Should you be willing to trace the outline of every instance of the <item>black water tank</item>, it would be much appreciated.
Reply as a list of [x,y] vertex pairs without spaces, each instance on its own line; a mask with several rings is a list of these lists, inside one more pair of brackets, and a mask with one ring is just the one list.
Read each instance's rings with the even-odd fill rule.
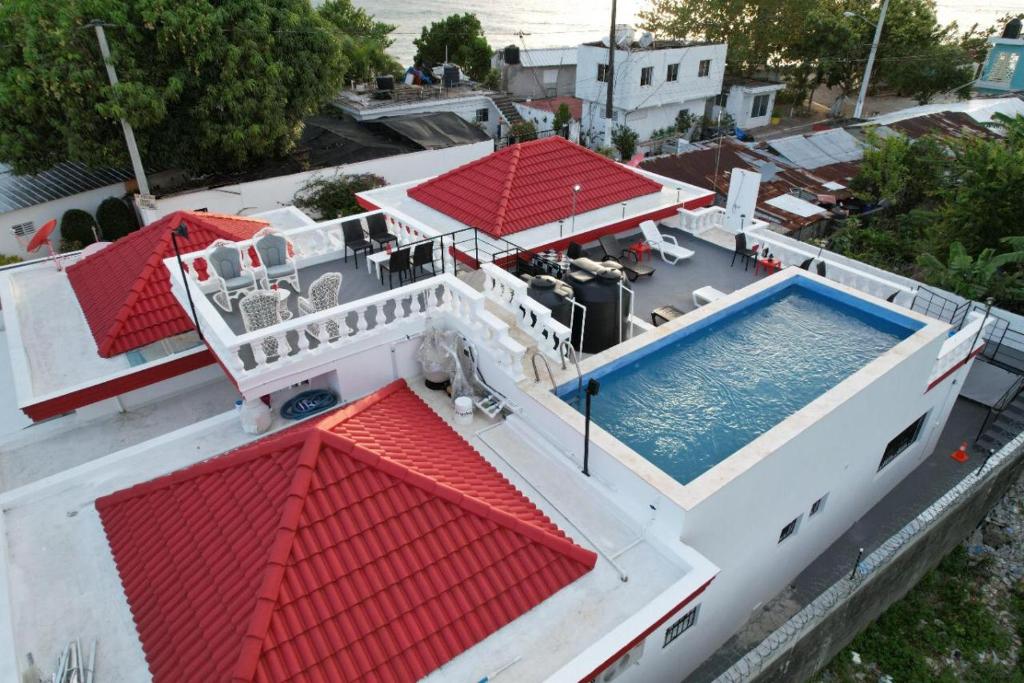
[[503,60],[506,65],[516,65],[520,64],[520,50],[518,46],[514,45],[508,45],[504,50]]
[[571,319],[571,305],[569,300],[573,295],[573,290],[565,283],[550,275],[541,275],[531,278],[527,292],[528,296],[551,310],[553,319],[567,326]]
[[623,275],[620,270],[608,268],[591,275],[587,273],[571,273],[568,280],[573,289],[576,301],[586,307],[585,327],[582,331],[583,337],[580,345],[579,334],[579,321],[574,325],[573,336],[574,345],[583,352],[594,353],[602,351],[618,343],[620,339],[624,339],[630,304],[628,290],[623,291],[620,303],[620,283]]
[[460,70],[458,66],[446,64],[443,69],[443,85],[446,87],[453,87],[459,84],[460,80]]
[[1022,26],[1022,22],[1020,18],[1014,18],[1006,24],[1002,37],[1009,39],[1019,39],[1021,34]]
[[395,84],[395,80],[393,75],[384,75],[376,77],[376,86],[378,90],[394,90]]

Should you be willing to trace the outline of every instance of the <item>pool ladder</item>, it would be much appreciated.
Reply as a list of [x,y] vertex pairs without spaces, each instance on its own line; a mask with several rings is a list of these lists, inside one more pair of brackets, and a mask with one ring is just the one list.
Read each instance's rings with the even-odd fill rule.
[[[566,367],[565,360],[567,356],[571,358],[577,373],[577,394],[576,396],[577,404],[582,393],[582,375],[577,354],[573,346],[567,341],[563,343],[562,352],[562,360],[563,368]],[[547,358],[538,349],[532,354],[531,361],[535,376],[535,382],[539,383],[541,381],[538,367],[536,361],[538,357],[541,359],[551,381],[553,392],[557,392],[557,386]]]

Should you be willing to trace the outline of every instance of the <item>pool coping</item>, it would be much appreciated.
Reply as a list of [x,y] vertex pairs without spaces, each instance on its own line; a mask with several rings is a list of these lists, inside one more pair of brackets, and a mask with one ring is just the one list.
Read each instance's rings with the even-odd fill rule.
[[[618,461],[685,510],[690,510],[731,481],[748,470],[914,353],[948,334],[949,325],[798,268],[790,267],[740,289],[667,323],[638,335],[605,351],[593,355],[580,362],[579,370],[585,377],[651,345],[663,345],[673,342],[668,339],[684,328],[696,325],[700,328],[734,306],[772,290],[783,287],[793,278],[805,278],[813,289],[830,288],[868,306],[920,324],[920,328],[797,411],[772,427],[686,484],[682,484],[592,421],[590,428],[590,442]],[[584,431],[584,416],[545,386],[524,380],[519,386],[541,405],[582,435]],[[576,368],[571,366],[555,372],[554,383],[558,388],[578,382]]]

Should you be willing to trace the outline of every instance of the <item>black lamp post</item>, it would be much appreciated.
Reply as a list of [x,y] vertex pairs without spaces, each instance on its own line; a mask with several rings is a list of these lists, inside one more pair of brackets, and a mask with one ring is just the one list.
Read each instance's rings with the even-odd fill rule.
[[589,477],[589,439],[591,416],[591,398],[599,394],[600,384],[596,379],[590,378],[585,390],[585,436],[583,462],[583,474]]
[[171,231],[172,242],[183,283],[191,311],[194,324],[199,337],[201,341],[205,341],[203,334],[201,330],[192,297],[188,278],[186,276],[177,241],[178,236],[186,240],[188,236],[188,227],[185,221],[181,221],[177,227]]

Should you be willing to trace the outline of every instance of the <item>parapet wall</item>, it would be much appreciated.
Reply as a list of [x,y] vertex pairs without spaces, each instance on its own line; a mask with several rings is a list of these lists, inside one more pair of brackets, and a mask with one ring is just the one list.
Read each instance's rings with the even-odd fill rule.
[[970,534],[1024,470],[1024,434],[1020,434],[991,458],[984,466],[967,476],[859,564],[854,578],[845,578],[837,582],[717,678],[716,683],[789,683],[808,680],[822,668],[864,628],[895,602],[903,597],[919,580]]

